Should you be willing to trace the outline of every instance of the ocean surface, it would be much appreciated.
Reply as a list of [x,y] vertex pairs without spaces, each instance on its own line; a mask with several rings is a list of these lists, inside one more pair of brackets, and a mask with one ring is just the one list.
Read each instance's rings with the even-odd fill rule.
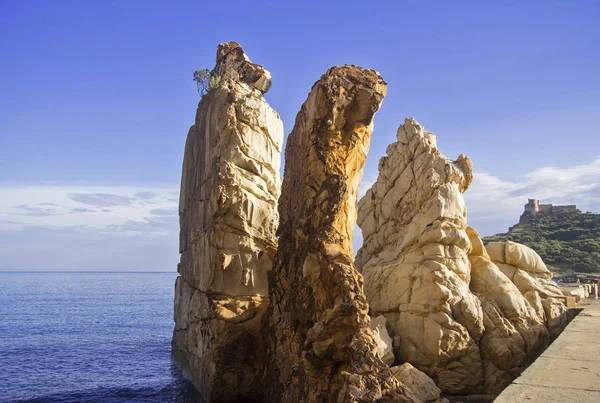
[[173,326],[173,298],[176,273],[4,273],[0,272],[0,402],[201,402],[198,393],[171,361],[170,343]]

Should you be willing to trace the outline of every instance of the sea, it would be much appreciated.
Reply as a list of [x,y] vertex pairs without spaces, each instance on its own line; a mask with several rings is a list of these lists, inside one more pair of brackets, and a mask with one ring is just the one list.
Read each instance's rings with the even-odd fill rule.
[[201,398],[190,382],[186,380],[171,359],[170,343],[173,327],[173,301],[176,273],[68,272],[0,272],[0,402],[201,402]]

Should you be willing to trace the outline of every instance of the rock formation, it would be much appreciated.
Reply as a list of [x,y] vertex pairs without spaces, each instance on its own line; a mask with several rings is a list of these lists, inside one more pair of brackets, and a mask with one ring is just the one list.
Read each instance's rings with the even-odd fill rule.
[[365,290],[373,316],[383,314],[389,321],[397,362],[408,362],[428,374],[443,391],[451,394],[496,393],[508,384],[548,343],[548,334],[535,310],[514,285],[491,261],[475,231],[467,227],[465,206],[462,195],[473,179],[471,160],[463,155],[451,162],[436,149],[436,136],[424,130],[414,119],[407,119],[397,132],[397,141],[388,147],[387,156],[380,159],[378,180],[359,202],[358,222],[363,232],[364,242],[355,262],[365,277]]
[[374,116],[386,93],[386,84],[376,72],[353,66],[332,67],[315,85],[297,116],[294,128],[288,138],[285,157],[285,173],[279,206],[280,220],[278,249],[269,279],[271,304],[265,319],[265,338],[270,340],[267,362],[269,366],[266,376],[267,400],[285,402],[372,402],[382,398],[397,401],[410,401],[402,385],[377,355],[377,347],[370,326],[367,301],[363,293],[362,277],[354,268],[352,254],[352,232],[356,217],[356,196],[369,145]]
[[537,309],[531,302],[491,260],[478,233],[469,226],[467,232],[472,245],[472,250],[469,254],[469,260],[471,264],[471,279],[470,290],[477,295],[482,303],[484,325],[485,331],[480,343],[480,347],[484,364],[484,384],[486,393],[498,393],[525,369],[548,345],[549,337],[544,318],[539,316]]
[[262,372],[260,323],[268,304],[268,286],[267,273],[271,268],[276,245],[275,233],[278,223],[277,202],[280,192],[280,156],[283,139],[283,126],[279,117],[263,98],[271,83],[271,74],[262,67],[251,62],[237,42],[219,44],[215,72],[220,78],[219,84],[202,98],[197,109],[195,124],[190,128],[185,147],[180,198],[180,249],[181,257],[175,289],[175,326],[172,344],[174,358],[200,391],[206,401],[244,401],[261,400],[255,393]]
[[373,333],[377,347],[377,353],[378,357],[382,359],[383,362],[389,365],[393,365],[395,358],[393,351],[393,342],[387,330],[386,324],[387,322],[386,318],[382,315],[371,319],[371,329]]
[[415,368],[409,363],[405,363],[391,368],[392,372],[397,379],[401,380],[405,386],[406,393],[412,402],[419,403],[427,402],[436,403],[447,403],[449,400],[440,398],[440,390],[435,384],[431,378],[421,371]]
[[[172,343],[173,357],[208,402],[441,402],[440,389],[450,394],[497,393],[509,383],[547,346],[550,337],[560,332],[568,320],[563,295],[538,255],[530,249],[512,242],[484,244],[475,230],[467,226],[463,195],[473,180],[471,160],[463,155],[451,162],[436,149],[436,137],[408,118],[379,164],[380,177],[357,206],[356,200],[375,117],[386,93],[386,84],[377,72],[353,66],[334,66],[316,82],[301,109],[287,141],[285,179],[281,188],[279,168],[283,134],[281,119],[262,97],[271,85],[270,72],[251,62],[237,42],[219,44],[211,88],[200,102],[186,141],[180,196],[180,260],[175,288],[175,326]],[[352,232],[357,216],[365,239],[362,247],[353,263]]]
[[486,249],[491,259],[499,268],[515,285],[535,309],[540,320],[547,325],[553,339],[564,329],[570,320],[564,300],[566,299],[558,285],[552,281],[552,275],[538,254],[532,249],[527,246],[508,241],[510,242],[491,242],[486,245]]
[[399,361],[406,361],[429,374],[442,390],[451,393],[463,393],[482,388],[483,366],[478,345],[484,331],[481,303],[469,290],[470,268],[468,257],[470,244],[466,231],[466,209],[461,195],[472,181],[471,161],[462,154],[455,163],[441,155],[436,148],[436,138],[410,118],[398,129],[396,142],[387,147],[387,156],[380,159],[379,168],[380,173],[376,182],[359,203],[358,223],[363,232],[364,242],[355,261],[365,277],[365,289],[373,316],[383,314],[389,322],[392,335],[399,338],[395,351]]

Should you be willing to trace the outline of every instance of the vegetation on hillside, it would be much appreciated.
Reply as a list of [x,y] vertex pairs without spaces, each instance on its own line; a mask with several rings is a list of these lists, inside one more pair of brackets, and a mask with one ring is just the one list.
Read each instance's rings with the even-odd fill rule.
[[507,233],[490,236],[483,239],[485,243],[491,242],[514,241],[528,246],[535,250],[549,267],[555,271],[592,272],[600,272],[600,214],[578,212],[563,212],[533,216],[514,226]]

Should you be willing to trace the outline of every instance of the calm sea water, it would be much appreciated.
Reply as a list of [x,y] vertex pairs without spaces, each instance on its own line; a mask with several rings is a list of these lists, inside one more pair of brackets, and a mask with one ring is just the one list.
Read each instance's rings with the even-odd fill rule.
[[171,361],[170,342],[173,325],[173,296],[175,273],[0,273],[0,402],[200,402],[199,395]]

